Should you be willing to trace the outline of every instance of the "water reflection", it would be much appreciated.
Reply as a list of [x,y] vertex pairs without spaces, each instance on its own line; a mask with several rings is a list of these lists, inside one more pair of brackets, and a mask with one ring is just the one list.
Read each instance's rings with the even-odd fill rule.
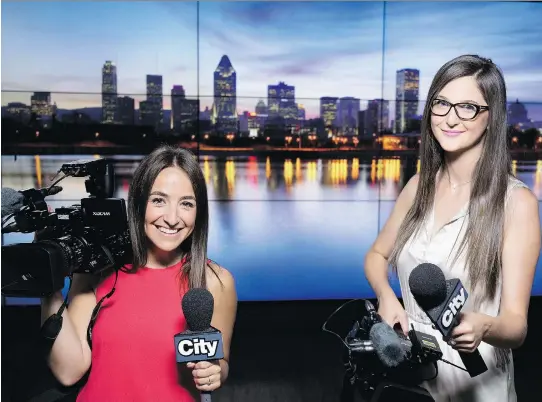
[[[394,200],[411,176],[420,171],[420,160],[416,158],[374,158],[301,159],[285,159],[259,158],[255,156],[219,158],[210,156],[202,156],[201,163],[204,177],[207,184],[210,200],[274,200],[278,199],[291,200]],[[50,156],[16,157],[2,156],[2,175],[4,186],[18,188],[42,187],[47,185],[56,174],[62,163],[85,156]],[[512,165],[512,172],[530,187],[539,199],[542,199],[542,160],[534,161],[521,161],[513,160]],[[114,156],[117,184],[117,197],[125,198],[131,177],[140,160],[138,156],[124,157]],[[76,199],[85,194],[84,180],[79,178],[70,178],[62,182],[64,190],[59,197],[63,199]],[[90,157],[99,158],[98,154]]]
[[[360,160],[360,158],[323,160],[303,160],[299,158],[294,159],[274,160],[268,157],[260,162],[254,157],[243,159],[230,158],[223,160],[205,156],[201,162],[205,178],[208,185],[211,198],[223,200],[256,199],[260,200],[273,199],[278,196],[288,199],[299,200],[353,199],[364,200],[375,200],[383,196],[388,199],[394,199],[407,180],[415,173],[417,160],[402,160],[398,158]],[[224,175],[226,180],[226,186],[222,185],[220,177]],[[383,192],[378,188],[383,185]]]
[[[287,193],[288,191],[289,193],[293,185],[293,169],[291,160],[288,159],[284,161],[283,176],[285,185]],[[299,181],[296,177],[296,182],[300,182]]]
[[[203,156],[200,160],[210,199],[209,255],[231,270],[236,278],[240,300],[274,300],[325,298],[359,298],[374,297],[363,275],[362,267],[364,256],[392,209],[397,196],[405,184],[421,168],[418,158],[386,158],[368,157],[325,159],[278,159],[267,157],[223,157]],[[69,155],[65,156],[2,156],[2,186],[20,189],[48,186],[63,163],[99,156]],[[126,198],[133,173],[143,156],[114,156],[116,180],[116,197]],[[513,161],[513,172],[531,188],[538,198],[542,200],[542,161]],[[86,196],[84,178],[68,178],[60,183],[65,190],[47,201],[54,208],[75,203]],[[537,269],[533,294],[542,294],[542,269]],[[5,235],[5,244],[31,240],[27,235]],[[265,287],[255,287],[255,283],[264,283]]]
[[210,181],[210,169],[209,162],[207,157],[205,157],[203,163],[202,169],[203,173],[206,183],[209,183]]

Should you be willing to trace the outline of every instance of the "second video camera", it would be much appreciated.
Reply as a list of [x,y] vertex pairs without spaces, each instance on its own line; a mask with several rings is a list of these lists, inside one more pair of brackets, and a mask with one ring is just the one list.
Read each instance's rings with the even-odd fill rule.
[[106,159],[80,160],[64,164],[58,172],[65,175],[54,184],[67,177],[88,177],[84,185],[90,197],[81,199],[81,204],[57,208],[50,213],[44,199],[45,195],[39,190],[22,192],[25,196],[24,208],[14,213],[14,222],[4,229],[2,233],[17,232],[28,233],[37,232],[37,239],[32,243],[24,243],[2,246],[2,293],[7,296],[16,297],[42,297],[47,296],[63,288],[65,277],[73,273],[82,273],[97,274],[112,268],[118,268],[130,261],[131,247],[125,199],[113,198],[114,180],[113,164]]

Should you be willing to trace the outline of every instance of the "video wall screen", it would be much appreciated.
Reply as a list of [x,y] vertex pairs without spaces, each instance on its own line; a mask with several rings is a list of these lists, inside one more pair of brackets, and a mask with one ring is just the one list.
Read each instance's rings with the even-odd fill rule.
[[[6,2],[2,8],[2,185],[19,190],[49,185],[63,162],[106,156],[115,162],[116,197],[126,197],[133,172],[143,156],[160,143],[167,142],[191,149],[198,157],[207,182],[210,201],[209,257],[229,269],[235,277],[240,301],[368,298],[374,295],[363,274],[364,256],[388,217],[403,186],[419,169],[420,120],[432,77],[443,63],[461,54],[477,54],[491,59],[502,68],[506,81],[514,172],[542,201],[542,4],[527,2],[328,2]],[[86,196],[83,178],[63,180],[63,192],[47,199],[52,208],[76,204]],[[32,241],[33,234],[6,234],[2,245]],[[542,295],[542,264],[539,260],[532,295]],[[36,304],[37,299],[7,298],[7,304]],[[398,283],[392,279],[393,288],[400,294]]]

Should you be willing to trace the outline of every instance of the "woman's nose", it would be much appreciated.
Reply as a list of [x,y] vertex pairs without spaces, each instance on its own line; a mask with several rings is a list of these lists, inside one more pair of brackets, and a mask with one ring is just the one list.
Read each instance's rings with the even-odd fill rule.
[[178,213],[177,212],[176,208],[169,208],[163,218],[166,224],[170,226],[176,226],[179,221]]
[[448,126],[453,127],[459,124],[460,122],[460,120],[454,107],[452,107],[446,117],[446,124],[447,122]]

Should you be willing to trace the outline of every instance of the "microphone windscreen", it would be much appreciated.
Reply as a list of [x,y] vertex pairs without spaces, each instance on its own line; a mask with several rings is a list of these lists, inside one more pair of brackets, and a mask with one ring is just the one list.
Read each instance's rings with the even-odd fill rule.
[[211,293],[207,289],[201,288],[194,288],[187,291],[182,300],[182,308],[187,324],[189,330],[198,332],[207,330],[211,327],[211,323],[214,307],[214,299]]
[[24,206],[24,196],[20,192],[10,188],[1,188],[1,216],[3,217],[9,214],[16,212]]
[[439,305],[445,300],[447,295],[446,280],[444,274],[440,268],[433,264],[427,263],[423,263],[414,268],[409,277],[409,284],[410,290],[419,306],[424,310],[428,310]]
[[396,332],[387,323],[381,322],[372,326],[369,333],[369,337],[372,342],[375,351],[379,359],[386,367],[393,368],[404,362],[407,358],[407,354]]

